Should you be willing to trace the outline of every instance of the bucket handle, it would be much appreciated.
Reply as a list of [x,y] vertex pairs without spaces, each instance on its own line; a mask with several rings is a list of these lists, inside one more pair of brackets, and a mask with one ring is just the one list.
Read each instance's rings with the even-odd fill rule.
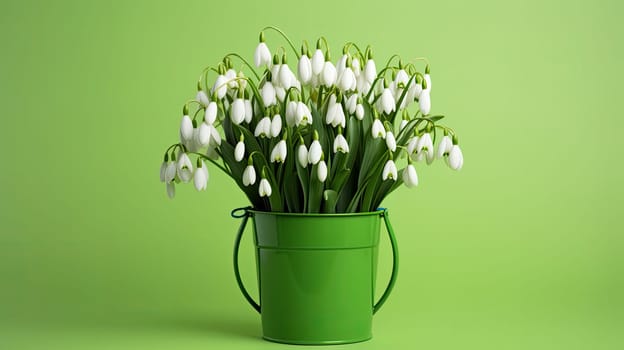
[[383,218],[390,241],[392,247],[393,259],[393,265],[390,279],[386,288],[384,292],[377,303],[373,306],[373,315],[377,312],[385,302],[389,296],[396,282],[398,274],[399,261],[398,252],[398,246],[392,225],[390,224],[388,212],[386,208],[377,208],[382,211],[380,214]]
[[[237,233],[234,246],[233,261],[234,270],[237,283],[244,297],[255,310],[259,313],[261,312],[261,306],[253,300],[244,285],[240,275],[238,257],[241,240],[248,220],[253,214],[248,210],[252,207],[236,208],[231,212],[231,216],[235,218],[241,218],[243,219]],[[387,208],[379,208],[381,211],[380,216],[383,217],[387,232],[391,243],[393,255],[393,265],[390,280],[384,292],[377,303],[373,306],[373,315],[377,312],[385,302],[389,296],[396,282],[398,274],[398,247],[394,233],[394,231],[390,223]]]
[[[244,297],[255,310],[260,313],[261,309],[260,305],[254,301],[246,289],[241,278],[239,269],[238,256],[242,236],[248,220],[253,214],[248,210],[252,207],[246,207],[242,208],[239,208],[232,210],[231,215],[234,218],[241,218],[243,219],[240,226],[235,240],[233,258],[233,262],[235,275],[237,283]],[[243,213],[241,214],[241,210]]]

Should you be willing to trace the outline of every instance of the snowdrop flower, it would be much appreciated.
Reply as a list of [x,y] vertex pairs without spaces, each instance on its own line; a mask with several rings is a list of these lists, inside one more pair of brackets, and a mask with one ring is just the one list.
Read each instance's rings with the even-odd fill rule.
[[414,187],[418,185],[418,177],[415,169],[413,165],[412,164],[408,164],[408,165],[403,171],[402,176],[404,184],[409,188],[410,188]]
[[177,167],[177,173],[180,180],[186,183],[190,181],[193,173],[193,169],[192,164],[190,159],[186,153],[181,153],[178,160]]
[[259,185],[259,193],[260,197],[270,197],[272,193],[272,190],[270,184],[266,178],[262,178]]
[[416,82],[412,82],[408,89],[408,93],[406,95],[405,100],[409,102],[409,103],[414,102],[415,98],[419,98],[421,94],[423,89],[421,84]]
[[181,141],[184,143],[192,139],[193,133],[193,124],[189,116],[188,115],[184,115],[181,122],[180,129],[180,133]]
[[221,136],[218,131],[214,126],[215,125],[208,125],[208,126],[210,130],[210,139],[209,144],[214,145],[221,145],[221,141],[222,142]]
[[393,111],[394,111],[396,107],[395,104],[396,103],[392,93],[389,88],[385,88],[383,91],[381,96],[379,100],[379,106],[381,110],[387,114],[389,114]]
[[276,98],[276,92],[274,87],[271,81],[267,81],[263,86],[260,92],[265,107],[268,107],[276,104],[277,103]]
[[370,59],[366,62],[364,70],[364,75],[367,81],[371,84],[373,83],[377,76],[376,67],[375,63],[373,59]]
[[319,181],[324,183],[327,177],[327,173],[328,171],[326,163],[324,160],[322,160],[318,163],[317,170],[317,176]]
[[324,64],[323,69],[321,76],[321,83],[327,87],[330,87],[336,83],[337,76],[337,72],[335,67],[330,61],[326,61]]
[[363,120],[364,114],[364,108],[362,104],[358,104],[356,105],[355,114],[357,119],[359,120]]
[[353,94],[346,100],[345,105],[346,108],[349,114],[354,114],[356,109],[357,103],[357,94]]
[[312,73],[315,75],[319,75],[323,70],[323,68],[325,61],[325,57],[323,53],[320,49],[317,49],[313,55],[311,62]]
[[226,81],[228,81],[228,87],[231,89],[235,89],[238,85],[238,83],[236,79],[237,78],[237,74],[236,71],[230,68],[225,72]]
[[298,147],[297,154],[297,158],[300,165],[304,168],[306,168],[308,164],[308,151],[305,145],[306,144],[301,143]]
[[349,152],[349,146],[345,138],[342,134],[339,133],[335,138],[333,145],[333,149],[334,153],[340,152],[345,153],[345,154]]
[[271,122],[270,117],[266,116],[260,120],[257,124],[255,129],[254,136],[258,137],[259,136],[265,137],[269,137],[271,132]]
[[456,145],[453,145],[449,153],[448,162],[450,168],[454,170],[459,170],[462,168],[463,164],[463,155],[459,145],[455,144]]
[[256,174],[255,169],[252,164],[248,164],[243,173],[242,180],[244,186],[249,186],[255,184],[256,180]]
[[212,125],[216,121],[218,108],[216,102],[212,101],[210,102],[209,102],[205,110],[204,119],[204,120],[207,124]]
[[253,117],[253,110],[252,105],[250,100],[246,99],[245,101],[244,99],[245,115],[244,119],[246,123],[250,123]]
[[310,147],[308,154],[308,163],[311,164],[316,164],[321,160],[322,152],[322,148],[319,141],[318,142],[318,138],[317,138],[315,139],[314,139]]
[[225,96],[227,92],[227,87],[228,87],[226,83],[228,79],[223,75],[219,75],[216,80],[211,91],[213,95],[216,90],[217,97],[222,100]]
[[206,107],[209,103],[209,99],[206,93],[202,90],[198,90],[196,97],[196,99],[202,106]]
[[341,74],[339,79],[338,86],[342,91],[346,91],[355,90],[356,88],[356,79],[355,75],[353,71],[350,67],[346,67]]
[[279,76],[281,85],[285,90],[287,90],[297,84],[297,80],[294,74],[291,70],[287,64],[282,64],[280,70]]
[[239,162],[243,160],[245,152],[245,147],[244,138],[241,134],[241,137],[235,148],[234,153],[234,157],[237,162]]
[[167,164],[165,171],[164,178],[164,179],[166,183],[170,183],[175,179],[177,168],[176,162],[172,160],[170,160]]
[[426,72],[424,76],[425,82],[426,80],[427,90],[431,91],[432,87],[430,74]]
[[276,144],[271,153],[270,158],[270,162],[274,163],[275,162],[282,163],[285,161],[287,154],[287,148],[286,141],[282,139]]
[[283,87],[279,86],[276,86],[275,89],[277,101],[283,102],[285,98],[286,92],[286,91]]
[[270,136],[273,137],[278,137],[281,131],[282,127],[282,120],[280,115],[276,114],[273,118],[271,122],[270,131]]
[[408,141],[407,150],[408,154],[411,156],[416,152],[418,143],[419,141],[419,136],[414,136]]
[[407,73],[404,69],[400,69],[397,73],[396,78],[395,76],[394,84],[398,92],[399,90],[405,88],[409,80],[409,77]]
[[329,99],[326,116],[326,124],[332,124],[335,117],[336,110],[334,108],[336,104],[336,97],[335,95],[331,95]]
[[434,149],[430,133],[424,133],[419,139],[416,147],[417,155],[416,161],[421,161],[426,155],[427,164],[431,164],[435,158],[434,155]]
[[303,102],[298,102],[296,112],[296,117],[295,122],[297,126],[312,124],[312,115],[307,105]]
[[388,148],[391,152],[395,152],[397,147],[395,138],[392,132],[393,131],[387,131],[386,134],[385,141],[386,139],[386,144]]
[[298,65],[298,72],[299,80],[300,80],[302,84],[308,84],[310,81],[312,77],[312,65],[311,61],[307,55],[303,54],[300,59]]
[[165,182],[165,175],[167,167],[167,160],[166,160],[161,164],[160,171],[160,180],[161,182]]
[[173,199],[175,196],[175,183],[173,182],[168,182],[166,186],[167,194],[170,199]]
[[271,63],[271,55],[270,51],[268,47],[264,41],[264,33],[260,33],[260,41],[254,52],[254,62],[257,68],[263,65],[267,65]]
[[445,135],[442,139],[438,146],[437,152],[436,154],[436,158],[441,158],[446,155],[449,155],[453,145],[451,137],[447,135]]
[[201,123],[198,129],[198,141],[201,146],[205,146],[209,144],[211,137],[211,131],[212,133],[210,126],[204,122],[202,123]]
[[386,133],[385,129],[383,125],[379,119],[375,119],[372,125],[371,131],[372,133],[372,137],[375,139],[381,137],[381,138],[385,138],[386,137]]
[[280,86],[281,82],[280,78],[281,66],[278,59],[277,60],[277,56],[275,56],[273,62],[273,64],[270,70],[271,72],[271,80],[273,83],[274,87]]
[[233,102],[230,111],[230,117],[232,121],[235,125],[238,125],[245,120],[245,105],[243,99],[239,98],[236,98]]
[[336,103],[333,108],[334,108],[334,114],[333,119],[331,123],[333,127],[337,127],[339,125],[345,128],[346,124],[346,118],[341,104],[340,103]]
[[352,64],[352,68],[354,73],[356,77],[360,76],[361,72],[360,62],[358,58],[357,57],[353,59]]
[[397,179],[397,170],[395,162],[391,159],[389,159],[384,166],[382,173],[382,178],[384,181],[390,178],[394,181],[398,180]]
[[343,54],[339,59],[337,63],[336,64],[336,69],[339,77],[340,76],[341,76],[343,71],[346,69],[346,64],[348,59],[348,55],[347,54]]
[[297,101],[292,101],[292,100],[286,103],[285,115],[286,123],[289,127],[293,127],[294,126],[296,122],[296,118],[298,103]]
[[203,160],[202,160],[200,164],[200,167],[197,168],[194,174],[194,180],[193,178],[194,185],[197,191],[205,190],[206,189],[209,176],[208,170]]
[[421,112],[422,115],[425,116],[429,114],[431,107],[430,95],[430,91],[429,89],[425,89],[420,93],[419,100],[419,108]]

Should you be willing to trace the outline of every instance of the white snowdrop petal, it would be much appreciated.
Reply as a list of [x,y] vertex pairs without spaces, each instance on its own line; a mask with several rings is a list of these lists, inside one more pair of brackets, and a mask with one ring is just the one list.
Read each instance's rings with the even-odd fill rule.
[[173,182],[168,182],[166,185],[167,194],[170,199],[173,199],[175,196],[175,183]]
[[391,131],[387,131],[389,132],[386,132],[386,136],[385,141],[386,139],[386,144],[388,148],[391,152],[395,152],[397,147],[395,138],[392,132]]
[[431,104],[430,97],[429,89],[427,89],[422,91],[419,97],[419,108],[421,112],[421,114],[425,116],[429,114],[431,108]]
[[181,122],[180,129],[180,135],[183,142],[187,141],[191,139],[193,135],[193,125],[191,120],[189,116],[188,115],[184,115]]
[[245,169],[243,173],[243,176],[242,181],[244,185],[245,186],[249,186],[254,184],[256,180],[256,174],[255,169],[252,165],[248,165]]
[[161,182],[165,182],[165,175],[167,167],[167,162],[163,162],[161,165],[160,170],[160,180]]
[[322,148],[318,140],[314,140],[311,145],[308,154],[308,163],[311,164],[316,164],[320,161],[322,154]]
[[212,101],[207,105],[204,116],[204,121],[209,124],[214,124],[215,120],[216,122],[218,108],[216,102]]
[[233,123],[237,125],[244,121],[245,117],[245,107],[244,102],[242,99],[238,98],[233,101],[230,112],[230,116]]
[[308,151],[305,145],[301,144],[298,148],[297,154],[297,158],[300,165],[304,168],[306,168],[308,164]]
[[312,73],[315,75],[319,75],[322,72],[324,63],[325,63],[325,58],[323,52],[319,49],[317,49],[314,53],[311,62]]
[[328,173],[326,162],[323,160],[319,162],[317,168],[317,173],[318,179],[320,182],[324,182],[326,180],[327,176],[327,171]]
[[200,102],[201,105],[205,107],[206,106],[209,104],[209,99],[207,95],[203,90],[200,90],[197,92],[196,99],[199,103]]
[[243,141],[239,141],[236,146],[234,152],[234,157],[237,162],[239,162],[243,160],[245,152],[245,144]]
[[461,150],[459,146],[457,145],[453,145],[449,154],[448,160],[450,168],[454,170],[459,170],[462,168],[463,164],[463,155]]
[[270,130],[271,137],[278,137],[281,131],[282,127],[282,120],[280,115],[276,114],[273,118],[271,122],[271,132]]
[[302,55],[298,63],[298,75],[301,82],[301,83],[305,84],[309,83],[312,77],[312,65],[310,60],[307,55]]

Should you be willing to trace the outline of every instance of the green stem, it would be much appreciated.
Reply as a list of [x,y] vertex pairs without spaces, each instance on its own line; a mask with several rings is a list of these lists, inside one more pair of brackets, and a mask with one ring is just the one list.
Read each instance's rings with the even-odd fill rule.
[[226,168],[207,156],[203,154],[195,152],[188,152],[188,154],[193,154],[198,156],[204,159],[209,161],[218,167],[224,172],[228,175],[233,179],[236,180],[228,169],[226,169]]
[[264,30],[271,29],[279,33],[289,44],[293,50],[294,54],[295,52],[295,57],[298,57],[298,52],[296,48],[292,42],[284,32],[278,28],[273,26],[268,26],[263,29]]
[[230,53],[226,55],[225,58],[227,58],[231,56],[237,57],[239,59],[250,69],[255,76],[257,80],[261,80],[259,76],[253,67],[249,64],[247,60],[246,60],[242,57],[236,53]]

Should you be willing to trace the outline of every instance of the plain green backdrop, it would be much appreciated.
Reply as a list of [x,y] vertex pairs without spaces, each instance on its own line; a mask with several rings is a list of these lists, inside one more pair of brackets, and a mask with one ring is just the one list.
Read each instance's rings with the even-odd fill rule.
[[[196,78],[203,68],[232,51],[251,59],[260,29],[267,25],[278,25],[296,42],[325,35],[336,53],[345,41],[372,45],[380,62],[396,52],[406,59],[428,56],[434,81],[433,112],[446,114],[446,122],[458,131],[466,162],[461,172],[453,172],[441,163],[419,167],[420,185],[415,189],[398,191],[386,200],[399,242],[402,263],[396,290],[374,321],[374,340],[340,349],[622,349],[624,345],[624,266],[622,101],[624,8],[619,1],[380,1],[376,2],[322,1],[267,2],[160,1],[2,1],[0,12],[0,349],[278,349],[286,346],[260,341],[260,320],[238,292],[231,269],[231,251],[237,222],[229,216],[230,209],[248,204],[232,182],[213,167],[207,192],[198,193],[190,186],[179,186],[176,200],[168,200],[157,175],[164,148],[177,139],[182,102],[194,96]],[[255,286],[253,252],[249,235],[244,243],[243,274],[248,284]],[[379,275],[388,276],[390,255],[384,239]],[[266,32],[270,46],[286,45],[276,34]]]

